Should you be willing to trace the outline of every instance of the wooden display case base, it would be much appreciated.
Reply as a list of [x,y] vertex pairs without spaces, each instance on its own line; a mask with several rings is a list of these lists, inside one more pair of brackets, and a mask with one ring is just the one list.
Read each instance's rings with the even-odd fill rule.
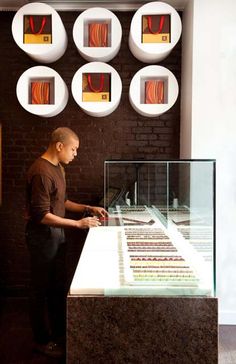
[[110,363],[121,364],[128,363],[141,364],[154,363],[165,364],[176,363],[187,364],[191,363],[214,364],[218,363],[218,303],[217,298],[205,297],[116,297],[68,295],[67,300],[67,364]]

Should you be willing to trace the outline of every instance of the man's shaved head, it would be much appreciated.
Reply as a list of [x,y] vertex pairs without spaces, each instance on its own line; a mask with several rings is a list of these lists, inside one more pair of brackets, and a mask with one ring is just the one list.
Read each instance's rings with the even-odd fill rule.
[[71,137],[72,138],[79,141],[79,138],[76,133],[69,128],[67,127],[59,127],[52,132],[51,137],[50,144],[54,144],[58,142],[64,143],[68,141]]

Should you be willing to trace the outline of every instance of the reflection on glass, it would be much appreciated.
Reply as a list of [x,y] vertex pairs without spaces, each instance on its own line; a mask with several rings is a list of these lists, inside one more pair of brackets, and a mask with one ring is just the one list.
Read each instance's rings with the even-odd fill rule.
[[[120,282],[124,293],[127,286],[135,294],[152,294],[195,295],[213,296],[215,288],[215,260],[214,208],[215,160],[193,160],[191,161],[106,161],[104,172],[104,207],[109,210],[109,218],[102,222],[104,226],[120,226],[119,236],[120,248]],[[116,289],[107,289],[107,294],[115,294]]]

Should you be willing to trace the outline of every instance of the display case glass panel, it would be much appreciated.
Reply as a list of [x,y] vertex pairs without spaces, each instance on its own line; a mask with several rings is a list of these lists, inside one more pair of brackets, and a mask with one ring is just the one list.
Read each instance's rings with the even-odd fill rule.
[[114,295],[149,295],[200,296],[214,296],[215,290],[215,160],[177,160],[175,161],[106,161],[104,165],[104,198],[102,203],[109,213],[109,217],[101,219],[101,227],[94,229],[90,229],[71,288],[71,293]]
[[[135,276],[144,283],[159,281],[176,285],[176,280],[183,278],[182,284],[189,282],[193,285],[197,286],[200,275],[207,285],[206,294],[214,295],[214,236],[214,227],[215,215],[214,208],[215,162],[211,160],[192,160],[190,161],[106,161],[104,173],[104,206],[109,212],[111,217],[115,214],[119,219],[119,224],[125,227],[124,232],[128,253],[129,262],[132,261],[131,252],[140,253],[139,259],[144,259],[145,253],[151,253],[152,257],[146,258],[148,263],[142,264],[142,268],[131,270],[130,274]],[[150,265],[154,258],[158,261],[160,253],[166,259],[184,259],[184,264],[173,264],[174,268],[166,269],[162,272]],[[109,194],[113,188],[121,192],[112,198]],[[107,220],[107,225],[113,225],[113,218]],[[177,270],[177,265],[184,268]],[[148,242],[150,234],[153,238]]]

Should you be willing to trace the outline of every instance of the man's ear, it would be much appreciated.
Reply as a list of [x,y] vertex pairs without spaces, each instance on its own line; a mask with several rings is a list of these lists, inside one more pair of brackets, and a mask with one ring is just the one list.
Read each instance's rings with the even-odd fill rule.
[[59,142],[57,142],[56,145],[56,149],[59,153],[61,151],[63,147],[63,143]]

